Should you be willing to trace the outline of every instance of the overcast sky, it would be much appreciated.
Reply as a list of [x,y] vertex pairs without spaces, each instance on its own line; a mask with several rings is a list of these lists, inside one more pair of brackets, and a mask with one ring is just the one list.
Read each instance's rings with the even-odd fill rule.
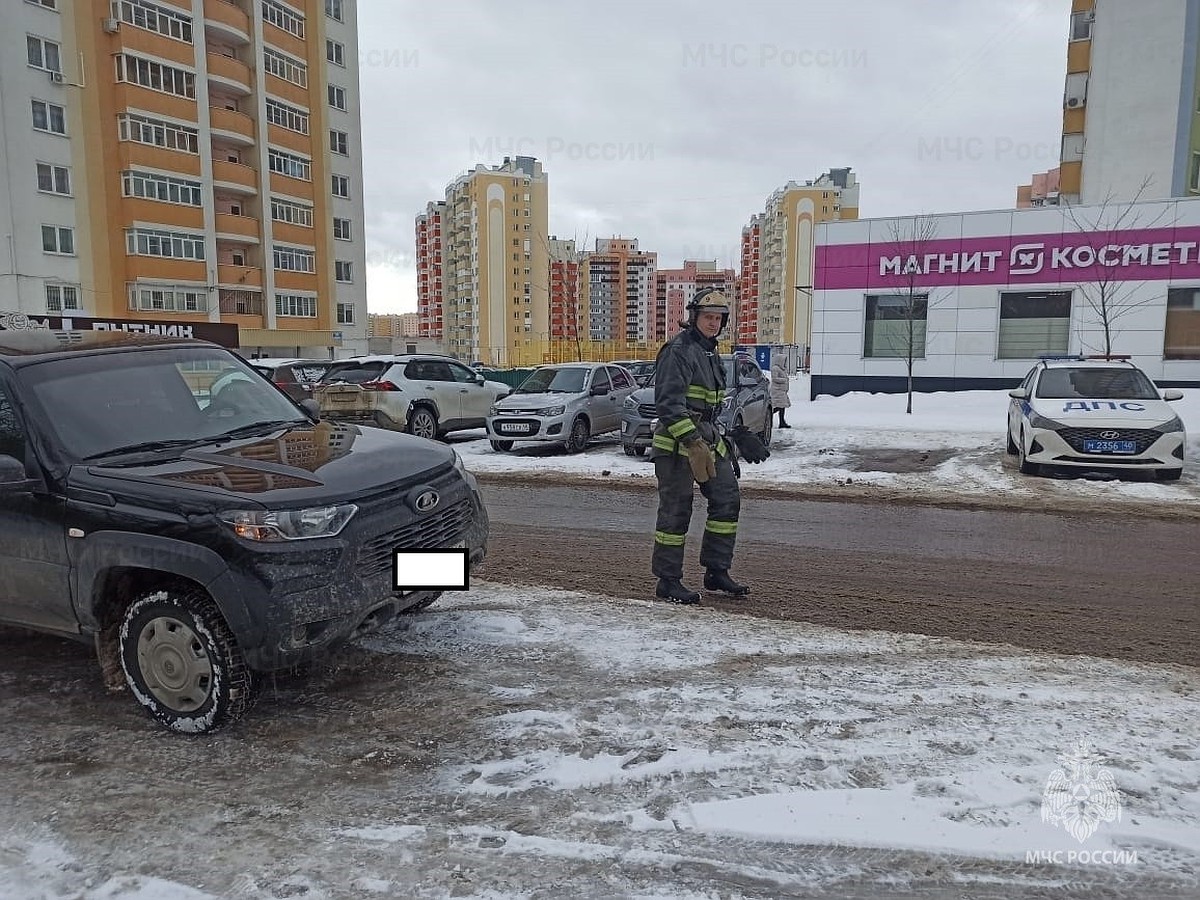
[[1057,164],[1070,0],[776,0],[610,0],[606,2],[463,0],[435,3],[406,0],[358,0],[370,312],[415,311],[414,218],[459,175],[476,164],[498,165],[506,154],[540,158],[549,177],[550,233],[593,245],[596,237],[635,237],[643,249],[657,251],[659,268],[679,266],[685,258],[713,259],[736,269],[741,228],[787,180],[811,180],[832,167],[852,166],[860,182],[860,217],[1012,207],[1017,184]]

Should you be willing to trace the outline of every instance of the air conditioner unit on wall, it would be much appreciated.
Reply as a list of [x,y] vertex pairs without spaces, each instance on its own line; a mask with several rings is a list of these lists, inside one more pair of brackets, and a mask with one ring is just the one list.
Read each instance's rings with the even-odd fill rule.
[[48,73],[49,80],[54,83],[62,84],[64,80],[64,75],[60,72],[56,72],[52,71]]
[[1072,108],[1079,107],[1082,103],[1082,98],[1078,97],[1069,97],[1066,102],[1067,107]]
[[120,27],[120,21],[116,18],[106,18],[102,20],[102,28],[105,33],[109,34],[113,34],[117,33]]

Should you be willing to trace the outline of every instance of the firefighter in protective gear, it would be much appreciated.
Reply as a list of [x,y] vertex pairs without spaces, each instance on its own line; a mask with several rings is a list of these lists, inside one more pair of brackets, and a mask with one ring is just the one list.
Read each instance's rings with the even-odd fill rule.
[[724,369],[717,348],[717,337],[727,324],[731,307],[722,292],[710,287],[699,291],[688,305],[688,326],[663,346],[658,355],[655,372],[655,402],[659,424],[653,434],[651,452],[660,494],[651,570],[657,576],[656,597],[681,604],[698,604],[701,594],[682,585],[685,542],[692,511],[695,481],[708,502],[708,514],[701,546],[700,562],[705,568],[704,589],[741,597],[750,591],[730,577],[740,509],[740,493],[732,462],[732,449],[720,433],[716,420],[726,389]]

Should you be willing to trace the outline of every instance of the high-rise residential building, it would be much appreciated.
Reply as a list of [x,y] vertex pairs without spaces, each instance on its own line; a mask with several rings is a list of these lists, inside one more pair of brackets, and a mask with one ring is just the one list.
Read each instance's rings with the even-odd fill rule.
[[[680,330],[680,323],[686,320],[687,315],[686,306],[700,289],[712,287],[723,292],[734,307],[737,282],[736,273],[731,269],[720,269],[716,261],[685,260],[680,269],[659,269],[656,273],[656,298],[654,324],[651,340],[660,343],[670,338]],[[736,312],[723,338],[731,339],[736,330]]]
[[549,242],[549,302],[551,357],[552,361],[563,361],[580,358],[582,343],[588,337],[581,294],[581,256],[573,240],[563,240],[551,235]]
[[443,223],[446,207],[445,201],[434,201],[427,204],[426,212],[416,217],[416,247],[417,293],[420,338],[440,342],[444,335],[444,320],[445,288],[443,264],[444,258],[444,239]]
[[1016,208],[1028,208],[1059,205],[1060,200],[1059,179],[1059,170],[1057,167],[1046,172],[1032,175],[1031,184],[1019,186],[1017,190]]
[[1066,202],[1088,205],[1131,201],[1136,197],[1156,199],[1200,194],[1200,68],[1196,62],[1200,43],[1200,0],[1145,0],[1133,4],[1122,0],[1072,0],[1063,107],[1063,131],[1059,172],[1061,198]]
[[757,342],[757,325],[759,317],[759,286],[761,251],[762,214],[756,214],[742,230],[739,273],[737,282],[734,333],[736,344],[752,344]]
[[[434,206],[441,219],[442,334],[445,351],[465,361],[479,361],[492,366],[513,366],[542,361],[551,338],[547,281],[549,268],[548,185],[541,163],[532,157],[516,156],[491,167],[480,164],[448,185],[444,204],[432,204],[416,222],[419,235],[423,218],[428,229]],[[433,256],[417,254],[418,283],[435,281],[438,273]],[[431,286],[425,307],[419,309],[423,328],[433,331],[436,321],[435,293]]]
[[601,357],[612,354],[621,356],[633,354],[645,349],[653,340],[657,253],[639,250],[637,239],[615,238],[596,240],[594,250],[584,254],[582,279],[586,289],[586,321],[588,337]]
[[405,338],[414,338],[423,337],[420,333],[420,321],[418,313],[405,313],[401,314],[368,314],[368,337]]
[[160,323],[185,334],[191,324],[238,324],[242,350],[269,355],[336,356],[366,349],[366,306],[356,9],[352,0],[116,0],[29,0],[4,4],[0,18],[0,131],[8,176],[0,190],[0,208],[9,237],[0,254],[0,282],[9,312]]
[[[774,192],[768,199],[765,212],[754,216],[742,234],[742,292],[747,308],[739,318],[739,340],[751,334],[751,319],[755,343],[794,344],[806,349],[810,344],[815,226],[821,222],[858,218],[859,184],[850,168],[836,168],[802,185],[793,181]],[[757,283],[753,287],[748,283],[747,258],[753,265],[755,241],[759,250]]]

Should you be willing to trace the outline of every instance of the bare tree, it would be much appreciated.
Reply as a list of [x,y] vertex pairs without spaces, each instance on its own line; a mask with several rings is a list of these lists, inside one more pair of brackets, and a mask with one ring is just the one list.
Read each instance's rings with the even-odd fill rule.
[[1125,316],[1153,301],[1152,297],[1137,297],[1137,290],[1141,283],[1124,280],[1125,265],[1128,261],[1124,252],[1114,255],[1111,248],[1120,247],[1127,242],[1121,236],[1122,231],[1160,227],[1170,207],[1164,204],[1156,216],[1143,222],[1146,213],[1136,208],[1152,180],[1147,176],[1129,202],[1117,202],[1111,191],[1100,205],[1091,207],[1078,207],[1064,203],[1065,214],[1077,231],[1086,236],[1091,249],[1090,264],[1080,265],[1076,261],[1076,268],[1087,273],[1088,277],[1074,284],[1103,331],[1103,348],[1085,346],[1081,336],[1081,346],[1093,350],[1102,349],[1104,355],[1111,356],[1116,337],[1120,334],[1118,323]]
[[926,323],[928,310],[935,300],[925,280],[927,274],[926,261],[939,227],[936,218],[926,215],[916,215],[908,218],[894,220],[887,226],[893,266],[888,276],[888,286],[894,290],[885,303],[877,296],[875,312],[876,318],[894,323],[898,326],[883,330],[881,336],[889,354],[904,360],[907,379],[906,414],[912,413],[914,360],[924,357],[927,333]]

